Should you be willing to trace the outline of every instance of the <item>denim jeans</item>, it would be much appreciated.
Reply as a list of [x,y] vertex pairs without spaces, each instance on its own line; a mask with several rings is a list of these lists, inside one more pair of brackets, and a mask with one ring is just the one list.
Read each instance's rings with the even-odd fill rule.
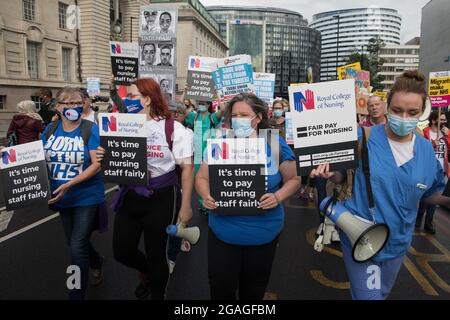
[[59,211],[64,231],[70,250],[71,260],[71,264],[79,267],[81,272],[80,289],[74,289],[69,291],[69,299],[74,300],[81,300],[85,298],[86,289],[88,281],[89,269],[90,267],[95,269],[100,267],[102,259],[90,242],[90,237],[94,227],[97,216],[97,211],[98,205],[91,205],[87,206],[60,209]]

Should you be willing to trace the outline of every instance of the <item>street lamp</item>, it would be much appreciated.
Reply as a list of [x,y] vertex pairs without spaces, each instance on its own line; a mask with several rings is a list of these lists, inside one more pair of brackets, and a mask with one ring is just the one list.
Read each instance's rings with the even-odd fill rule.
[[337,33],[336,50],[336,81],[338,78],[338,73],[337,69],[338,65],[339,44],[340,20],[340,16],[338,15],[336,15],[332,17],[336,19],[337,19]]

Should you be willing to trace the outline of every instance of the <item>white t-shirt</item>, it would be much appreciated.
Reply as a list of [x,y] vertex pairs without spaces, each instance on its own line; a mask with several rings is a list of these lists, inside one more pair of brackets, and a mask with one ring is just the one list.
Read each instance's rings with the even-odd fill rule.
[[147,159],[148,169],[152,178],[157,177],[172,171],[174,170],[176,164],[175,159],[180,160],[184,158],[192,157],[193,153],[193,134],[191,130],[186,129],[183,125],[176,121],[174,123],[173,153],[171,152],[165,136],[165,120],[155,121],[157,120],[151,120],[146,122],[147,142]]
[[[439,132],[439,140],[436,150],[435,148],[435,153],[436,157],[439,161],[441,164],[442,168],[444,168],[444,163],[445,155],[447,152],[447,147],[445,139],[442,133],[443,132]],[[429,132],[430,134],[430,138],[433,140],[437,140],[437,132],[434,132],[430,130]]]
[[95,117],[95,113],[92,109],[90,113],[88,114],[90,115],[85,116],[83,119],[88,120],[92,122],[97,123]]
[[414,133],[411,141],[407,142],[400,142],[394,141],[388,138],[388,140],[397,165],[399,167],[406,163],[413,158],[414,154],[414,145],[416,137]]

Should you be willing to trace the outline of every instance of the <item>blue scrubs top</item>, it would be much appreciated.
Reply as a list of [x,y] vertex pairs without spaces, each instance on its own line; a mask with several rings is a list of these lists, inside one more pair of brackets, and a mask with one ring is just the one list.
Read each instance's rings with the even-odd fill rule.
[[[372,259],[379,262],[405,254],[411,243],[419,203],[422,197],[426,198],[437,192],[442,192],[445,186],[444,174],[441,166],[436,158],[431,143],[416,133],[416,138],[413,149],[414,155],[411,160],[398,168],[389,144],[384,125],[372,126],[367,145],[369,154],[370,178],[373,192],[375,207],[375,218],[377,223],[386,223],[390,229],[390,236],[384,248]],[[352,198],[342,203],[352,213],[368,220],[372,221],[372,216],[369,211],[368,199],[361,161],[356,171],[353,189]],[[343,236],[343,240],[348,244],[348,238]],[[357,135],[363,135],[360,128]]]

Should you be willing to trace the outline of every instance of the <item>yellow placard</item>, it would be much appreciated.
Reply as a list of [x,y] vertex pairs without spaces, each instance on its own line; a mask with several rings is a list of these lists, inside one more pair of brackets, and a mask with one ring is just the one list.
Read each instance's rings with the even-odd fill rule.
[[430,75],[428,92],[430,97],[431,103],[433,107],[447,107],[450,103],[450,71],[445,71],[441,72],[431,72]]
[[361,70],[361,66],[360,62],[355,62],[357,63],[354,63],[346,65],[339,67],[337,67],[338,79],[341,80],[345,79],[346,71],[347,68],[353,69],[357,71],[359,71]]
[[295,87],[302,86],[307,84],[309,83],[292,83],[294,84],[290,84],[290,86]]
[[372,93],[374,94],[372,95],[380,97],[382,101],[386,102],[387,100],[387,96],[388,92],[383,92],[377,91]]

